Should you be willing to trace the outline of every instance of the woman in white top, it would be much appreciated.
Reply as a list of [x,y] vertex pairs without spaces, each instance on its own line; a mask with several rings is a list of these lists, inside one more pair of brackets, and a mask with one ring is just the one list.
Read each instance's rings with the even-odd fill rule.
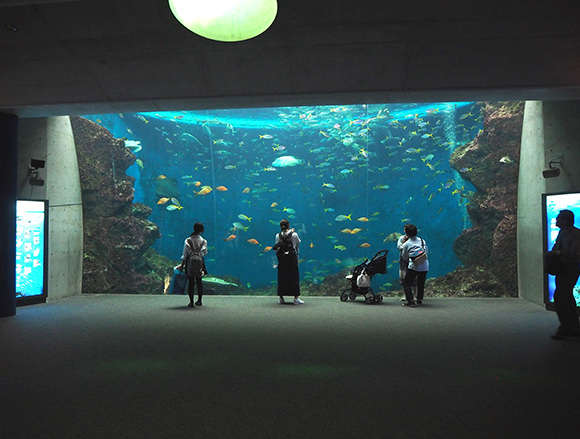
[[[204,231],[203,223],[194,223],[194,232],[185,241],[181,265],[177,268],[181,270],[186,269],[188,278],[188,293],[190,300],[188,307],[194,307],[194,286],[197,285],[198,300],[195,303],[198,306],[202,306],[203,287],[202,280],[202,276],[206,274],[206,270],[205,266],[204,257],[208,252],[207,241],[201,235]],[[194,257],[201,257],[201,266],[196,270],[192,270],[194,265],[193,261],[190,262],[190,267],[186,267],[186,263]]]
[[301,241],[294,229],[290,229],[290,224],[287,219],[283,219],[280,223],[281,232],[276,235],[276,242],[273,248],[276,252],[278,259],[278,289],[279,303],[285,303],[284,295],[294,296],[294,304],[303,304],[304,302],[299,298],[300,292],[299,280],[298,259],[299,245]]
[[[407,302],[403,302],[403,306],[412,306],[421,305],[423,300],[425,280],[429,269],[429,262],[427,258],[428,254],[428,248],[424,240],[417,236],[417,227],[412,224],[406,224],[404,229],[407,239],[404,243],[401,250],[401,258],[408,262],[407,270],[403,282],[403,286]],[[417,280],[417,298],[416,303],[413,296],[412,287],[415,280]]]

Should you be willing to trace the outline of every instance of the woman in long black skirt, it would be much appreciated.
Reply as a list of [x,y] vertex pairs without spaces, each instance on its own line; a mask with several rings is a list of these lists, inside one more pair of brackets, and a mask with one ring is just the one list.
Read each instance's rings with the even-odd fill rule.
[[284,296],[294,296],[294,304],[301,304],[305,303],[299,297],[300,293],[298,261],[299,245],[301,241],[298,235],[294,229],[290,229],[290,224],[287,219],[283,219],[280,223],[281,232],[276,235],[276,243],[273,248],[276,252],[278,260],[278,288],[279,304],[285,304]]

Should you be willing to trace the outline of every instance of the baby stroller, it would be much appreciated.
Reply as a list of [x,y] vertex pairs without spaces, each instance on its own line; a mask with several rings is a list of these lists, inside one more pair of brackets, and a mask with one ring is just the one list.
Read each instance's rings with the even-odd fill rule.
[[362,263],[356,266],[352,269],[352,273],[346,276],[350,283],[350,288],[345,289],[340,296],[341,302],[346,302],[348,299],[355,300],[358,295],[364,295],[366,304],[374,304],[382,302],[383,298],[382,294],[374,294],[369,282],[376,273],[386,274],[387,270],[386,266],[388,250],[380,250],[370,261],[367,259]]

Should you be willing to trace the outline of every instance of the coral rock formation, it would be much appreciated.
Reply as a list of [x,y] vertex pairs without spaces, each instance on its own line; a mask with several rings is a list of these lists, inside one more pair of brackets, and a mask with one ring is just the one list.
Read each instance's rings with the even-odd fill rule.
[[[163,294],[165,274],[162,269],[151,267],[144,255],[160,235],[158,226],[146,219],[151,213],[151,208],[140,203],[133,204],[133,187],[134,179],[125,174],[127,168],[135,162],[135,156],[124,144],[123,140],[113,138],[109,131],[95,123],[79,117],[70,117],[75,139],[80,176],[83,204],[84,249],[83,293]],[[168,261],[165,266],[170,267],[172,262]]]

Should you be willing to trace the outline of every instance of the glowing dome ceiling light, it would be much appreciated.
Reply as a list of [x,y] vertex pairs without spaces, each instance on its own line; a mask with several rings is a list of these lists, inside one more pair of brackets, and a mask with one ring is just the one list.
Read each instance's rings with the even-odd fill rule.
[[226,42],[243,41],[259,35],[269,28],[276,16],[277,10],[277,0],[169,0],[170,9],[180,23],[192,32],[209,39]]

